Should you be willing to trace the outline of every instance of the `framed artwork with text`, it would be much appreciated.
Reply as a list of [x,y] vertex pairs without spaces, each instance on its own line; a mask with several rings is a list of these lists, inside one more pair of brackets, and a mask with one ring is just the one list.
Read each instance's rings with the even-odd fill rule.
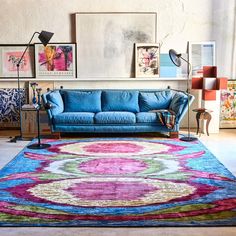
[[76,76],[76,49],[75,44],[67,43],[51,43],[46,46],[42,44],[35,44],[35,65],[36,77],[50,77],[55,78],[53,77],[62,78],[75,78]]

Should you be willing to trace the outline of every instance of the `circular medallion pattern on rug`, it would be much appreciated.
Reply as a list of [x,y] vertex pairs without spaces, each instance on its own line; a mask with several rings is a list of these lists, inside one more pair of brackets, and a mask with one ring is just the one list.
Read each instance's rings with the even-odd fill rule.
[[49,164],[49,165],[43,169],[54,174],[58,174],[66,176],[80,176],[99,175],[104,175],[132,176],[130,175],[142,176],[148,173],[150,174],[152,173],[156,175],[162,174],[173,173],[179,170],[180,166],[178,160],[169,160],[163,157],[150,156],[141,157],[143,156],[138,157],[132,156],[133,157],[119,158],[114,157],[106,158],[99,157],[79,158],[74,158],[62,160],[55,161]]
[[122,141],[108,141],[110,142],[105,141],[89,142],[82,142],[70,143],[62,145],[56,145],[48,149],[54,152],[59,152],[67,154],[73,154],[91,156],[96,156],[109,157],[114,154],[117,158],[119,156],[121,157],[135,155],[148,155],[162,153],[166,153],[169,151],[178,149],[179,147],[175,145],[165,145],[167,144],[149,142],[141,141],[138,142],[130,140]]
[[101,207],[122,206],[138,206],[161,203],[187,196],[191,194],[195,191],[195,187],[184,183],[176,183],[169,181],[165,181],[152,179],[136,178],[108,178],[110,177],[103,178],[98,177],[94,178],[88,178],[61,180],[43,184],[39,184],[26,190],[31,196],[51,202],[61,204],[65,204],[77,206]]
[[94,159],[86,162],[82,162],[78,167],[78,169],[87,173],[99,174],[99,175],[103,174],[114,175],[131,174],[143,171],[148,168],[148,165],[144,161],[135,159],[127,158],[101,158],[97,159]]

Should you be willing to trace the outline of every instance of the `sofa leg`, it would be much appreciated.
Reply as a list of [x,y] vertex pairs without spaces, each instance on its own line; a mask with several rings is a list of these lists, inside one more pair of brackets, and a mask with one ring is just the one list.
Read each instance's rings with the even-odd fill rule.
[[178,138],[179,136],[179,132],[170,132],[170,138]]
[[55,139],[61,139],[61,133],[59,132],[53,132],[52,135]]

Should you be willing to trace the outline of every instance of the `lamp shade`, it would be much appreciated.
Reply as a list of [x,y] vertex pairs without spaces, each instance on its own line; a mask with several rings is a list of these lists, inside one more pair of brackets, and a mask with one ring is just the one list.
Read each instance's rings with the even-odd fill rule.
[[41,31],[41,32],[38,37],[40,41],[41,41],[44,46],[46,46],[48,44],[54,33],[45,31]]
[[175,50],[171,49],[169,51],[169,56],[172,62],[178,67],[182,66],[181,65],[181,57],[180,59],[181,55],[182,54],[178,54]]

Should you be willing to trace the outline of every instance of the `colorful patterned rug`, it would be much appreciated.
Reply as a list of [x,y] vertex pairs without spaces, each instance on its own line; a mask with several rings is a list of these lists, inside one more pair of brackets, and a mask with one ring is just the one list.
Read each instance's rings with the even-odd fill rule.
[[106,226],[110,227],[119,226],[215,226],[236,225],[236,178],[198,141],[189,143],[169,139],[143,138],[126,138],[87,138],[75,140],[44,140],[45,144],[49,142],[52,146],[46,150],[30,150],[26,148],[0,172],[0,226]]

